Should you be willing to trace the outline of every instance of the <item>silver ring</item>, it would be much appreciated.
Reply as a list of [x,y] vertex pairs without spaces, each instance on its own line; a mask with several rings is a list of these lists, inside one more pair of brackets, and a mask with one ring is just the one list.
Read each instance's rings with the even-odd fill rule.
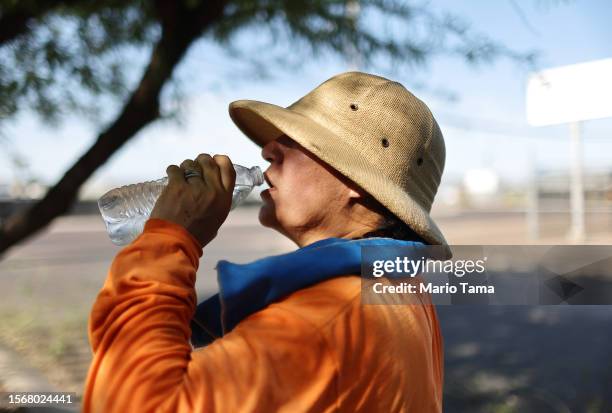
[[184,175],[185,179],[191,178],[194,177],[198,177],[202,178],[202,176],[198,171],[192,170],[185,170]]

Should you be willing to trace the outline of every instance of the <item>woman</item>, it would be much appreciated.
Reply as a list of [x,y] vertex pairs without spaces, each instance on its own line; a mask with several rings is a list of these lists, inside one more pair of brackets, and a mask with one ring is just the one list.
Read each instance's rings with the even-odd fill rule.
[[263,149],[262,156],[271,164],[264,174],[271,189],[263,191],[259,222],[287,236],[299,247],[296,251],[242,265],[221,261],[217,265],[220,294],[197,306],[194,285],[198,260],[228,215],[235,175],[228,157],[203,155],[167,169],[170,184],[159,199],[142,235],[117,255],[91,313],[89,331],[94,356],[86,384],[83,407],[85,412],[157,412],[439,412],[442,408],[442,343],[435,310],[423,296],[423,305],[365,305],[361,304],[360,247],[369,245],[390,246],[441,245],[447,259],[451,252],[429,213],[443,171],[445,155],[443,137],[429,109],[401,85],[381,77],[353,71],[330,79],[287,108],[256,101],[237,101],[230,104],[230,115],[239,128]]

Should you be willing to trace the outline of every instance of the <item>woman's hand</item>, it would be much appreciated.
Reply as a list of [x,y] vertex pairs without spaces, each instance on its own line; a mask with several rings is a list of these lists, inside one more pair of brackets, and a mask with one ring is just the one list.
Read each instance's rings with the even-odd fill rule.
[[[166,170],[169,180],[168,184],[157,201],[151,214],[151,218],[164,219],[178,224],[186,228],[200,243],[204,247],[216,236],[219,228],[226,218],[230,210],[235,179],[235,171],[229,158],[224,155],[216,155],[212,157],[208,154],[201,154],[194,160],[184,160],[180,166],[170,165]],[[195,175],[186,178],[184,174]]]

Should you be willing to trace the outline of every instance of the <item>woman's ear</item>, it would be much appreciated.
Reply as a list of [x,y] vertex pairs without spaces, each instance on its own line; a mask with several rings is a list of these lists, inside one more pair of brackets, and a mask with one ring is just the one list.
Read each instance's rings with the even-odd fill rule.
[[357,190],[349,187],[349,198],[357,200],[358,199],[363,198],[363,195]]
[[344,184],[348,190],[348,196],[350,201],[361,201],[367,197],[368,195],[364,190],[355,183],[341,176],[340,179]]
[[361,201],[365,200],[368,196],[368,194],[360,187],[356,184],[352,182],[347,183],[349,199],[353,201]]

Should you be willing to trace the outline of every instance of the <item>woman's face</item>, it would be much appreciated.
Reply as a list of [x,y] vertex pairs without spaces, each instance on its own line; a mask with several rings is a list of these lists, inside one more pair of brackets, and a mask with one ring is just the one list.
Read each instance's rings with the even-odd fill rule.
[[264,174],[270,188],[262,192],[263,205],[259,213],[259,219],[262,225],[275,229],[284,234],[301,246],[308,244],[307,239],[320,238],[327,236],[341,236],[342,228],[349,226],[350,216],[350,200],[360,196],[356,189],[334,170],[288,136],[284,135],[274,141],[270,142],[263,147],[262,156],[271,164]]

